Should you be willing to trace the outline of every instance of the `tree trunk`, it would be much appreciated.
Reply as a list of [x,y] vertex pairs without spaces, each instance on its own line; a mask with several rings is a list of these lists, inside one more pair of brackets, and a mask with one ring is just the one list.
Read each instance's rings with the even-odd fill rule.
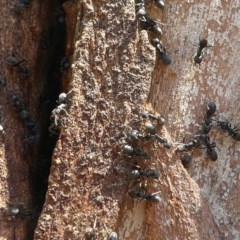
[[[108,239],[112,232],[116,232],[120,240],[134,239],[138,240],[213,239],[238,240],[240,236],[239,205],[238,194],[240,187],[238,177],[240,170],[238,166],[239,148],[237,130],[232,128],[240,121],[238,115],[238,69],[234,63],[238,57],[239,22],[238,15],[239,5],[238,1],[224,2],[202,1],[194,2],[167,1],[164,10],[157,7],[154,0],[145,2],[146,12],[163,30],[162,36],[146,27],[145,21],[141,24],[136,12],[141,1],[110,1],[71,0],[64,2],[56,1],[29,1],[29,7],[16,9],[15,3],[7,4],[2,2],[1,13],[3,17],[1,42],[2,76],[6,78],[7,85],[2,87],[1,124],[3,128],[1,150],[0,238],[7,239]],[[207,149],[198,147],[186,152],[179,152],[180,146],[191,143],[200,132],[205,115],[211,118],[214,126],[208,135],[217,147],[211,146]],[[150,122],[155,125],[157,135],[173,143],[170,149],[155,139],[149,140],[130,141],[127,137],[132,130],[137,130],[144,135]],[[129,173],[139,167],[143,170],[156,169],[161,176],[156,180],[144,177],[135,181]],[[60,106],[58,95],[62,92],[67,93],[66,108],[49,119],[53,110]],[[232,130],[231,136],[217,126],[222,115],[232,123],[226,127]],[[215,101],[217,108],[216,114],[209,116],[207,106],[208,101]],[[9,56],[28,60],[15,66],[6,62]],[[180,159],[184,153],[192,156],[191,164],[184,167]],[[126,144],[138,149],[134,156],[129,156],[123,150]],[[199,39],[207,39],[208,44],[199,56]],[[212,161],[209,156],[209,150],[215,149],[218,155],[217,161]],[[152,44],[152,38],[160,38],[165,49]],[[25,106],[20,108],[12,99],[12,95],[17,96]],[[128,192],[135,191],[142,194],[140,198],[132,198]],[[163,126],[153,117],[160,115],[166,120]],[[71,69],[62,63],[66,57],[71,61]],[[147,120],[141,113],[145,110],[152,113]],[[171,58],[171,65],[163,61],[166,54]],[[29,68],[30,76],[23,75],[24,66]],[[36,119],[37,133],[33,134],[33,119]],[[201,64],[194,64],[195,56],[202,58]],[[23,117],[22,110],[28,110],[30,117]],[[137,155],[149,154],[150,158]]]

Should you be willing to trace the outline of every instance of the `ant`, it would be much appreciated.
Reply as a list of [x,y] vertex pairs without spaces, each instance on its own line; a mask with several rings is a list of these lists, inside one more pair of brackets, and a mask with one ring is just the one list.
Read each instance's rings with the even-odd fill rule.
[[237,127],[232,127],[231,123],[224,117],[223,118],[223,119],[218,121],[217,123],[217,127],[218,126],[223,130],[227,131],[228,133],[234,140],[239,141],[240,141],[240,134],[236,131],[238,130]]
[[204,122],[202,126],[202,131],[204,134],[208,134],[210,131],[213,125],[212,121],[212,117],[215,116],[216,109],[216,105],[215,102],[211,101],[209,101],[207,105],[207,110],[204,118]]
[[60,62],[60,66],[59,71],[62,73],[71,66],[70,65],[70,64],[68,56],[64,56],[61,60]]
[[158,38],[154,38],[153,40],[152,38],[152,44],[158,51],[160,55],[160,59],[166,64],[169,65],[171,63],[171,59],[170,58],[167,54],[166,52],[166,48],[164,47],[162,43]]
[[182,165],[185,167],[183,168],[187,168],[191,165],[192,159],[193,158],[189,155],[187,154],[185,154],[181,156],[180,159],[182,163]]
[[58,105],[57,107],[53,109],[51,114],[50,119],[52,122],[48,129],[49,129],[50,133],[53,134],[58,134],[57,131],[62,124],[62,114],[64,114],[68,117],[69,115],[66,109],[67,107],[67,98],[70,93],[75,89],[73,88],[67,93],[60,93],[57,101]]
[[20,97],[14,94],[10,94],[9,96],[9,100],[11,104],[12,104],[19,114],[19,115],[24,122],[26,128],[28,133],[28,135],[27,139],[31,138],[36,138],[37,134],[37,124],[35,120],[30,114],[28,110],[27,111],[25,105],[23,102],[20,98]]
[[172,146],[172,142],[170,141],[166,138],[162,137],[157,134],[153,134],[147,133],[145,137],[146,142],[147,141],[154,140],[154,139],[158,142],[162,144],[165,148],[171,148]]
[[22,100],[18,96],[14,94],[10,94],[9,96],[9,100],[11,103],[20,114],[23,110],[25,110],[25,106]]
[[147,178],[158,179],[160,177],[160,173],[155,169],[153,169],[141,170],[139,166],[138,169],[133,170],[131,173],[131,175],[135,178],[145,177]]
[[6,80],[6,78],[1,76],[0,77],[0,87],[5,87],[7,85]]
[[208,135],[204,134],[199,134],[201,135],[195,135],[195,138],[199,139],[200,142],[201,140],[204,144],[207,150],[207,154],[210,158],[212,161],[216,161],[218,159],[218,155],[216,151],[212,148],[216,147],[215,143],[213,142],[212,144],[210,141],[210,137]]
[[26,120],[25,118],[25,125],[27,129],[28,135],[26,139],[24,140],[31,140],[35,139],[33,140],[37,139],[37,124],[36,120],[32,117],[29,116]]
[[140,132],[136,130],[132,130],[129,134],[129,139],[133,142],[137,141],[141,139],[144,139],[146,137],[140,133],[138,133]]
[[208,42],[207,39],[200,39],[200,36],[199,38],[199,42],[197,52],[194,57],[194,60],[195,64],[200,64],[202,62],[203,56],[203,49],[207,47],[211,47],[213,46],[208,46]]
[[24,77],[27,78],[31,75],[30,74],[29,69],[22,64],[22,63],[26,61],[24,60],[19,61],[14,55],[7,57],[6,62],[7,60],[7,63],[14,67],[16,67],[19,74]]
[[197,139],[193,139],[191,140],[185,144],[181,145],[177,147],[177,151],[181,152],[186,151],[190,151],[199,146],[199,141]]
[[31,3],[31,1],[29,0],[20,0],[19,2],[15,4],[14,10],[17,14],[18,13],[22,10],[30,7]]
[[139,17],[140,23],[142,28],[146,30],[150,30],[157,34],[162,35],[163,33],[161,29],[157,24],[156,22],[146,15],[143,15]]
[[143,157],[149,159],[150,159],[150,157],[148,153],[142,150],[136,149],[129,145],[124,145],[123,148],[123,152],[130,156],[136,156]]
[[156,194],[160,192],[152,193],[148,193],[138,190],[130,190],[128,193],[131,198],[140,198],[142,200],[146,200],[156,202],[161,202],[161,199],[159,195]]
[[159,115],[157,116],[153,114],[152,113],[145,110],[140,113],[142,117],[143,118],[150,119],[148,120],[153,120],[162,125],[164,125],[165,121],[166,120]]
[[[154,126],[152,124],[153,128],[150,128],[150,124],[147,129],[148,130],[148,133],[146,135],[144,135],[140,133],[136,130],[132,130],[129,134],[129,138],[130,142],[134,143],[135,142],[140,141],[138,140],[147,141],[156,140],[160,143],[166,148],[170,148],[172,145],[171,141],[170,141],[167,139],[156,134],[156,130]],[[149,133],[150,130],[153,133]],[[144,125],[147,126],[147,125],[148,124]]]
[[209,116],[209,117],[214,115],[216,111],[216,106],[215,102],[211,101],[209,101],[207,105],[207,108],[206,115]]
[[52,110],[51,114],[50,119],[52,122],[48,129],[49,129],[49,130],[52,134],[56,134],[58,133],[54,130],[57,129],[62,125],[61,117],[63,113],[64,114],[67,116],[69,116],[69,115],[66,109],[67,105],[67,104],[62,103],[57,106],[57,107]]
[[172,146],[172,142],[166,138],[160,136],[156,134],[155,135],[155,139],[160,143],[166,148],[171,148]]

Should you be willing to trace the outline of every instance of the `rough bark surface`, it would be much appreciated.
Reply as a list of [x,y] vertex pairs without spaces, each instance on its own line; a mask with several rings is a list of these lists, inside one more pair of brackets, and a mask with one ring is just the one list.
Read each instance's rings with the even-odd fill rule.
[[[133,0],[114,1],[68,0],[63,5],[66,15],[66,55],[71,56],[72,67],[62,75],[63,91],[74,90],[68,95],[67,108],[68,115],[62,116],[65,123],[61,130],[53,155],[45,202],[33,236],[28,232],[34,229],[37,218],[31,219],[19,216],[9,216],[9,202],[19,205],[23,205],[25,209],[34,209],[34,190],[29,189],[32,175],[37,174],[33,170],[31,158],[36,155],[37,144],[23,152],[24,127],[17,115],[10,107],[7,97],[11,91],[18,92],[27,101],[32,114],[41,118],[41,113],[37,113],[37,103],[42,93],[41,84],[44,78],[43,69],[37,62],[42,57],[38,50],[41,31],[48,24],[44,16],[49,16],[49,11],[45,11],[45,5],[33,0],[30,8],[23,11],[27,14],[14,15],[13,8],[4,0],[0,12],[5,17],[1,29],[1,45],[2,73],[7,79],[7,86],[1,89],[1,123],[4,129],[1,140],[0,151],[0,170],[1,174],[0,197],[1,216],[0,221],[0,239],[108,239],[109,234],[113,231],[117,232],[119,239],[173,240],[177,239],[200,240],[214,239],[240,240],[239,189],[240,191],[239,143],[215,127],[209,135],[217,144],[218,160],[215,162],[209,160],[203,148],[192,151],[193,159],[191,166],[186,170],[175,151],[179,143],[198,133],[205,113],[208,99],[217,102],[217,120],[221,114],[234,124],[240,122],[238,101],[240,84],[238,80],[240,73],[237,65],[239,57],[239,16],[240,5],[238,1],[168,1],[164,10],[157,8],[152,0],[146,1],[146,6],[149,16],[160,21],[164,33],[161,39],[173,63],[167,66],[160,61],[155,49],[151,44],[151,39],[156,36],[152,32],[141,29],[135,13],[135,4]],[[156,128],[159,134],[169,139],[174,143],[170,150],[155,142],[144,143],[141,147],[151,155],[151,160],[140,160],[136,157],[132,159],[123,154],[122,149],[127,135],[131,129],[144,129],[145,120],[141,119],[140,112],[144,109],[161,114],[166,120],[165,126]],[[156,167],[161,173],[159,181],[147,180],[147,192],[157,192],[161,198],[160,203],[134,200],[128,196],[128,191],[134,188],[134,184],[129,174],[135,162],[143,168]],[[3,62],[16,47],[30,62],[28,66],[31,70],[31,77],[26,80],[20,79],[15,69]],[[207,38],[211,47],[207,48],[201,65],[194,65],[192,55],[198,50],[193,44],[198,44],[200,34],[202,38]],[[93,234],[92,238],[86,236],[91,227]]]
[[[24,141],[27,137],[26,128],[14,106],[11,104],[10,97],[13,94],[19,97],[24,103],[31,115],[35,117],[37,114],[37,99],[39,96],[35,78],[36,72],[38,41],[40,33],[39,18],[39,4],[35,3],[27,15],[15,11],[14,2],[5,1],[1,1],[0,13],[1,17],[0,38],[1,80],[5,78],[6,86],[1,86],[0,94],[1,102],[0,108],[1,113],[0,122],[3,128],[1,132],[0,161],[0,174],[1,178],[0,185],[0,239],[26,239],[33,238],[33,231],[36,226],[36,221],[33,221],[28,218],[16,218],[11,215],[11,209],[15,207],[26,213],[30,212],[34,208],[32,200],[30,181],[29,177],[33,168],[36,148],[30,141]],[[6,62],[7,57],[15,55],[18,60],[26,60],[23,65],[30,69],[31,77],[27,79],[22,76],[17,72],[17,68],[12,66]]]

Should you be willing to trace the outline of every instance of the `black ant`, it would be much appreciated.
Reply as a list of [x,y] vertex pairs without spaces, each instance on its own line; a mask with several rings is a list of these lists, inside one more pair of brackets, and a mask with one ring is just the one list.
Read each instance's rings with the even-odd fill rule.
[[18,13],[22,10],[30,7],[31,3],[31,1],[29,0],[20,0],[19,2],[15,4],[14,10],[17,14]]
[[142,117],[143,118],[150,119],[148,120],[153,120],[162,125],[165,123],[165,119],[159,115],[155,116],[157,115],[152,114],[152,113],[145,110],[140,113]]
[[136,130],[132,130],[129,134],[129,138],[128,138],[132,143],[137,142],[140,140],[144,141],[148,141],[155,140],[160,143],[166,148],[171,148],[172,144],[172,142],[165,138],[160,136],[155,133],[155,127],[152,129],[153,128],[147,130],[149,131],[151,130],[154,132],[152,133],[148,133],[145,135],[144,135],[140,133]]
[[141,139],[143,139],[146,137],[140,133],[140,132],[136,130],[132,130],[129,134],[129,138],[131,142],[135,142]]
[[22,76],[26,78],[28,78],[30,75],[29,69],[22,64],[22,63],[26,61],[24,60],[19,61],[15,56],[8,56],[6,60],[8,64],[10,64],[12,66],[17,68],[18,73]]
[[148,153],[142,150],[137,149],[132,147],[133,146],[128,145],[124,145],[123,148],[123,152],[130,156],[136,156],[143,157],[147,159],[150,159],[150,157]]
[[24,140],[30,140],[37,139],[37,124],[36,120],[32,117],[29,116],[26,120],[25,118],[25,124],[28,134],[27,139]]
[[182,152],[186,151],[190,151],[197,147],[199,147],[199,143],[198,139],[193,139],[191,140],[185,144],[181,145],[177,147],[177,151]]
[[147,133],[145,137],[145,139],[146,141],[155,140],[163,145],[163,147],[167,148],[171,148],[172,146],[172,142],[166,138],[162,137],[157,134],[153,134]]
[[19,113],[23,111],[24,109],[25,111],[25,106],[23,102],[18,96],[14,94],[10,94],[9,96],[9,100],[11,103]]
[[155,169],[153,169],[141,170],[140,167],[139,168],[132,171],[131,174],[134,178],[146,177],[147,178],[158,179],[160,177],[160,173]]
[[166,148],[171,148],[172,146],[172,142],[166,138],[160,136],[156,134],[155,137],[156,140],[160,143]]
[[5,87],[7,85],[6,80],[6,78],[1,76],[0,77],[0,87]]
[[202,131],[204,134],[208,134],[210,131],[213,125],[212,120],[212,118],[215,114],[216,110],[216,106],[215,102],[211,101],[209,101],[207,105],[207,110],[204,118],[204,122],[202,126]]
[[138,141],[140,140],[144,141],[148,141],[154,139],[155,137],[156,130],[154,126],[152,124],[153,128],[147,129],[150,131],[154,131],[154,133],[152,134],[148,133],[145,135],[141,134],[140,132],[136,130],[132,130],[128,135],[129,135],[128,138],[131,141],[129,142],[133,142],[133,143]]
[[36,138],[37,134],[37,124],[35,120],[30,114],[28,110],[27,111],[25,105],[23,102],[18,96],[14,94],[10,94],[9,96],[9,100],[11,104],[12,104],[19,114],[19,115],[24,122],[26,128],[28,133],[28,138]]
[[143,15],[139,17],[140,23],[142,28],[146,30],[150,30],[157,34],[161,35],[163,34],[161,29],[157,24],[156,22],[146,15]]
[[160,192],[152,193],[148,193],[138,190],[134,189],[136,190],[130,190],[128,193],[131,198],[141,198],[139,199],[144,200],[156,202],[161,202],[161,199],[159,195],[156,194]]
[[70,64],[68,56],[64,56],[61,60],[60,62],[60,66],[59,71],[62,73],[71,66],[70,65]]
[[224,120],[220,120],[217,122],[217,126],[218,126],[223,130],[227,131],[228,133],[234,140],[239,141],[240,141],[240,134],[236,131],[238,131],[237,127],[232,127],[231,123],[225,118],[222,119]]
[[187,154],[183,154],[180,158],[181,161],[183,166],[185,167],[183,168],[187,168],[191,165],[192,159],[192,157],[191,156]]
[[212,144],[210,141],[210,137],[208,135],[204,134],[199,134],[201,135],[196,135],[195,138],[198,139],[203,142],[207,150],[207,154],[210,158],[212,161],[216,161],[218,157],[218,156],[217,152],[212,148],[216,147],[215,143],[213,142]]
[[198,47],[197,52],[194,57],[194,60],[195,64],[200,64],[202,62],[203,54],[203,49],[207,47],[211,47],[212,46],[208,46],[208,43],[207,39],[199,39],[199,43]]
[[164,63],[168,65],[171,63],[171,59],[170,58],[167,54],[166,52],[166,48],[164,47],[162,43],[158,38],[154,38],[153,40],[152,38],[152,45],[158,50],[160,57],[160,58],[163,62]]
[[211,101],[209,101],[207,105],[207,108],[206,115],[209,116],[209,117],[214,115],[216,111],[216,106],[215,102]]

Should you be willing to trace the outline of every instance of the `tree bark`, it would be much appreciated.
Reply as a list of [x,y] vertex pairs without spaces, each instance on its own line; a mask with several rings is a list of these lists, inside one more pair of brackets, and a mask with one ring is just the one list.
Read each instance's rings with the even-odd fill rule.
[[[3,63],[7,86],[3,89],[1,110],[5,115],[1,119],[4,130],[1,146],[1,203],[0,236],[6,239],[107,239],[112,231],[118,233],[118,239],[174,240],[179,239],[199,240],[216,239],[236,240],[240,238],[239,204],[238,195],[240,185],[238,179],[240,170],[238,166],[239,150],[239,143],[215,125],[209,134],[211,141],[216,142],[218,157],[217,161],[210,161],[206,149],[197,148],[187,153],[193,156],[191,164],[187,169],[183,166],[177,149],[181,143],[190,141],[195,135],[200,133],[209,100],[215,101],[217,108],[216,115],[212,118],[217,120],[224,116],[234,125],[239,122],[237,101],[239,85],[238,81],[239,71],[237,65],[238,54],[239,24],[238,14],[240,5],[237,1],[226,2],[200,1],[189,2],[171,1],[166,2],[164,10],[156,7],[155,1],[145,1],[147,14],[160,25],[164,33],[161,37],[150,30],[143,30],[136,14],[136,2],[127,0],[118,2],[114,1],[69,0],[63,3],[66,31],[56,36],[55,46],[44,52],[40,47],[40,40],[44,29],[52,29],[50,25],[59,14],[55,9],[59,2],[54,0],[52,3],[32,1],[30,8],[25,9],[18,14],[12,12],[13,5],[9,7],[3,2],[2,16],[10,15],[3,23],[3,36],[1,46],[6,50],[0,54],[3,61],[11,54],[12,49],[28,54],[31,77],[22,81],[14,67]],[[155,141],[141,142],[136,145],[151,156],[150,160],[139,157],[130,157],[123,153],[122,148],[127,143],[126,136],[134,129],[144,133],[147,120],[141,117],[142,110],[150,111],[155,115],[161,114],[166,121],[163,127],[156,124],[157,134],[170,140],[173,144],[170,150]],[[19,93],[28,104],[31,114],[41,123],[38,132],[40,140],[23,151],[22,139],[26,132],[24,123],[9,102],[8,97],[11,92]],[[127,193],[140,184],[129,176],[134,164],[144,169],[154,168],[160,172],[159,180],[146,179],[139,181],[145,184],[147,193],[156,193],[160,198],[159,202],[133,199]],[[50,124],[44,115],[48,118],[61,91],[68,92],[66,114],[61,115],[62,124],[52,158],[45,145],[54,146],[54,136],[49,138],[46,132]],[[71,61],[71,67],[63,72],[56,71],[53,61],[58,54],[58,47]],[[159,37],[172,61],[170,65],[164,64],[151,42],[154,37]],[[193,62],[198,49],[199,38],[207,38],[209,46],[204,49],[202,62],[198,65]],[[34,217],[9,214],[12,205],[7,202],[13,203],[23,212],[32,211]],[[52,159],[50,173],[47,185],[46,199],[44,199],[46,177],[40,177],[49,171],[46,166],[50,162],[44,162],[42,156]],[[39,107],[38,103],[44,95],[53,105],[46,107],[46,101]],[[52,75],[54,80],[47,82],[45,78],[51,79]],[[43,164],[45,173],[39,170]],[[40,202],[45,200],[43,210]],[[54,34],[59,25],[54,25]]]

